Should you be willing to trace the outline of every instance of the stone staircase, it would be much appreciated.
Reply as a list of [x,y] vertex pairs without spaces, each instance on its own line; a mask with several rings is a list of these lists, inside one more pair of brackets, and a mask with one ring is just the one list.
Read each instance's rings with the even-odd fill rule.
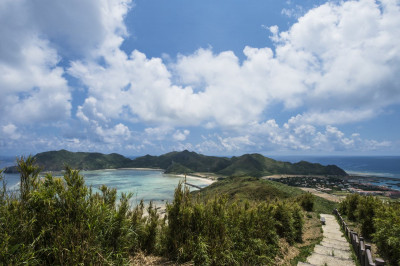
[[325,225],[322,225],[323,231],[323,239],[320,244],[315,246],[313,253],[307,258],[307,262],[299,262],[298,265],[300,266],[304,265],[331,266],[351,266],[356,265],[351,256],[351,251],[350,246],[340,230],[340,227],[333,215],[325,214],[320,215],[325,218]]

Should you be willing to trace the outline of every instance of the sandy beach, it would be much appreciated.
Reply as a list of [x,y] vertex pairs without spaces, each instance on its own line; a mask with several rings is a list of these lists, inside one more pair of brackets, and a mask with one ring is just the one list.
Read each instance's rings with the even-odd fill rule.
[[[187,180],[201,180],[208,184],[212,184],[213,183],[217,181],[213,179],[208,177],[202,177],[190,175],[186,175]],[[185,178],[185,175],[181,174],[177,175],[175,175],[183,178]]]
[[133,170],[148,171],[164,171],[164,169],[158,168],[119,168],[115,170]]

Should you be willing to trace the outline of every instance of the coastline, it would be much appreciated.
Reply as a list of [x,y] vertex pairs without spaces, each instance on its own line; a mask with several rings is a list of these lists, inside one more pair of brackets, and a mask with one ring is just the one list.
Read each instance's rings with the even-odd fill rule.
[[165,171],[164,169],[158,168],[118,168],[114,170],[131,170],[146,171]]
[[[187,173],[186,178],[189,179],[196,180],[200,180],[204,181],[209,185],[217,181],[209,177],[204,177],[189,175]],[[182,178],[185,178],[185,175],[183,174],[178,174],[176,175],[175,173],[175,176],[178,176]]]
[[[153,203],[157,210],[157,212],[160,216],[162,218],[165,216],[166,212],[166,206],[167,202],[172,203],[167,200],[163,200],[161,201],[157,201],[153,202]],[[218,181],[208,177],[202,177],[190,175],[186,175],[187,180],[200,180],[208,184],[207,185],[207,186],[212,185],[210,184],[214,183]],[[147,208],[149,207],[149,203],[147,202],[146,201],[143,215],[147,218],[148,214]],[[166,174],[176,176],[181,178],[185,178],[185,174]],[[148,169],[151,170],[155,170],[153,169]]]

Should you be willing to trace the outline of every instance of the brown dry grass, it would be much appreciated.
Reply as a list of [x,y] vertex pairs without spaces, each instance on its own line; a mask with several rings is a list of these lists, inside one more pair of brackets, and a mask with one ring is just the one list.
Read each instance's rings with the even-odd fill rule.
[[326,199],[330,201],[336,202],[340,202],[346,197],[344,196],[340,196],[332,194],[325,193],[317,190],[313,188],[308,188],[303,187],[299,188],[302,189],[304,191],[312,193],[313,195],[321,197]]
[[191,266],[194,264],[189,262],[183,264],[179,264],[169,260],[166,258],[158,256],[151,255],[147,255],[143,252],[139,251],[134,257],[131,257],[130,264],[131,265],[139,266],[143,265],[156,266],[163,265],[172,266],[176,265]]
[[131,257],[131,265],[176,265],[165,258],[157,256],[151,255],[146,255],[146,254],[142,252],[138,252],[134,257]]
[[280,252],[279,257],[277,257],[275,261],[275,265],[291,265],[293,261],[295,261],[298,256],[301,255],[300,252],[301,248],[316,244],[322,239],[322,235],[321,224],[319,219],[316,213],[311,213],[311,212],[304,215],[304,219],[303,242],[297,244],[291,247],[285,240],[281,239],[279,244],[280,248]]

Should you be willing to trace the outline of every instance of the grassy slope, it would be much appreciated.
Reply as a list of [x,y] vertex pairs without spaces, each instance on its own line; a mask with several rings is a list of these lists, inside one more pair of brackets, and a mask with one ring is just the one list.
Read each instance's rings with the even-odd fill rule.
[[[297,197],[305,193],[305,192],[295,187],[293,187],[277,182],[250,177],[232,177],[216,182],[200,191],[192,192],[196,194],[200,193],[200,197],[204,199],[208,199],[218,195],[224,194],[228,196],[228,199],[232,201],[236,199],[240,201],[256,201],[280,199],[292,200],[295,201]],[[305,261],[308,256],[312,253],[314,246],[322,240],[322,231],[318,213],[331,213],[333,209],[337,207],[336,203],[319,197],[315,197],[314,206],[314,213],[305,213],[304,218],[305,222],[304,227],[303,242],[292,246],[281,240],[280,247],[282,257],[276,257],[276,265],[296,265],[300,261]]]
[[[200,194],[203,199],[211,198],[215,195],[226,194],[230,200],[237,199],[241,201],[249,200],[250,201],[272,200],[276,198],[281,199],[294,199],[298,196],[305,193],[305,192],[297,188],[288,186],[282,183],[250,177],[232,177],[217,182],[201,190]],[[336,206],[336,203],[327,200],[319,197],[315,197],[314,207],[314,211],[318,213],[331,213]],[[200,192],[193,192],[196,194]]]

